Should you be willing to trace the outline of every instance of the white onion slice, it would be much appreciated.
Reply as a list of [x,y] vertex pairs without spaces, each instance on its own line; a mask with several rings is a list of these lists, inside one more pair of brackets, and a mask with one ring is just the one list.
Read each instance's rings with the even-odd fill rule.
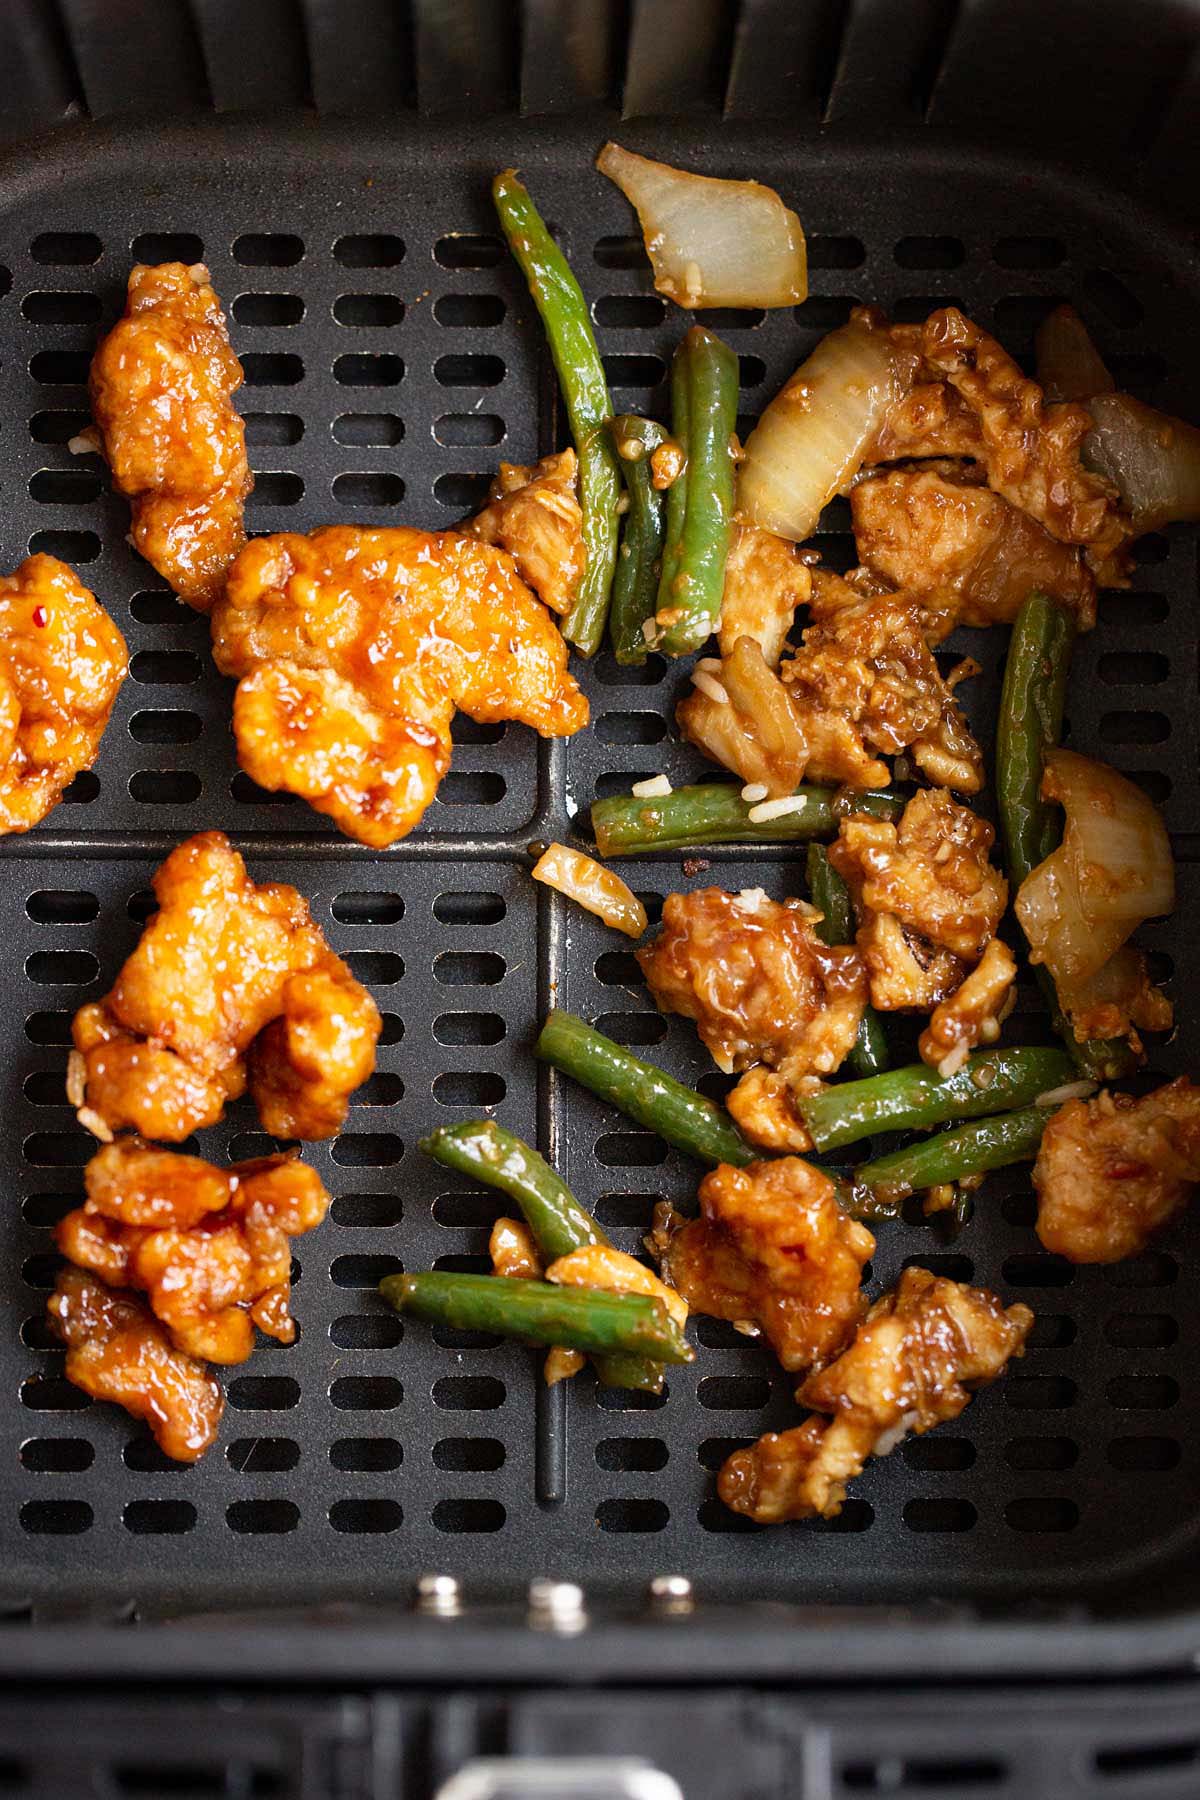
[[1066,815],[1062,845],[1029,874],[1016,896],[1016,911],[1036,962],[1044,962],[1053,976],[1064,1006],[1070,1011],[1073,997],[1107,964],[1143,920],[1171,913],[1175,904],[1174,870],[1168,835],[1158,810],[1141,789],[1106,765],[1063,749],[1047,753],[1042,795],[1063,805]]
[[1088,465],[1114,482],[1139,534],[1156,529],[1167,522],[1200,518],[1200,429],[1150,407],[1127,394],[1099,394],[1087,402],[1094,426],[1081,446]]
[[857,318],[828,334],[769,404],[747,441],[738,481],[738,509],[742,517],[765,530],[801,542],[812,534],[824,506],[850,483],[901,388],[901,375],[885,331]]
[[533,879],[554,888],[603,920],[607,925],[634,938],[642,936],[648,924],[646,908],[620,877],[585,854],[561,843],[551,843],[531,871]]
[[753,181],[713,179],[647,159],[608,142],[597,159],[597,167],[620,187],[637,211],[658,290],[685,307],[780,307],[799,303],[807,297],[806,243],[800,221],[773,190]]

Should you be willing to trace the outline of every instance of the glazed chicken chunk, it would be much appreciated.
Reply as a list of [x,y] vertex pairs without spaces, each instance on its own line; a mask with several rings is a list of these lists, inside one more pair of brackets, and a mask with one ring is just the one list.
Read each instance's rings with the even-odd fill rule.
[[461,533],[328,526],[305,536],[287,534],[255,540],[239,555],[213,619],[213,653],[220,670],[238,679],[233,724],[241,764],[262,787],[299,793],[352,837],[379,848],[410,832],[431,802],[451,757],[451,721],[457,707],[479,722],[519,720],[546,736],[568,736],[587,723],[588,706],[567,669],[567,646],[547,613],[520,579],[509,554]]
[[841,1209],[829,1176],[798,1157],[790,1156],[736,1168],[721,1164],[704,1178],[699,1189],[701,1217],[691,1221],[672,1220],[662,1257],[663,1272],[694,1310],[763,1332],[786,1370],[795,1372],[824,1364],[839,1352],[867,1311],[861,1285],[862,1270],[876,1246],[871,1232]]
[[1083,630],[1095,623],[1095,578],[1076,547],[1062,543],[986,484],[985,471],[978,465],[938,465],[897,469],[858,482],[851,494],[852,520],[859,556],[870,572],[911,595],[932,615],[936,627],[927,636],[938,643],[958,625],[981,626],[1012,622],[1031,591],[1041,589],[1068,604]]
[[128,1137],[97,1151],[85,1170],[85,1205],[67,1214],[55,1230],[58,1247],[70,1261],[111,1286],[139,1289],[176,1348],[188,1355],[223,1364],[243,1363],[252,1352],[255,1326],[285,1345],[295,1341],[295,1326],[290,1313],[290,1239],[323,1222],[330,1199],[316,1172],[290,1153],[222,1169],[198,1158],[161,1150]]
[[1200,1089],[1187,1078],[1180,1078],[1140,1098],[1102,1091],[1090,1100],[1073,1099],[1059,1109],[1046,1125],[1033,1175],[1038,1197],[1037,1232],[1045,1247],[1076,1263],[1111,1263],[1139,1253],[1153,1234],[1184,1207],[1200,1178]]
[[246,455],[243,424],[230,398],[242,383],[242,368],[229,343],[224,316],[204,265],[136,265],[129,278],[126,312],[94,353],[90,382],[92,411],[116,487],[132,500],[132,543],[184,601],[207,613],[221,593],[229,568],[245,541],[243,510],[252,482]]
[[470,523],[470,532],[484,542],[499,546],[513,557],[520,577],[552,611],[563,616],[570,611],[587,560],[582,531],[582,511],[577,490],[577,458],[573,448],[545,457],[532,468],[502,462],[490,490],[488,504]]
[[909,1433],[921,1434],[962,1413],[977,1388],[995,1379],[1013,1356],[1021,1354],[1034,1317],[1023,1304],[1006,1308],[995,1294],[909,1267],[893,1292],[876,1301],[847,1350],[800,1385],[797,1398],[816,1412],[800,1428],[765,1435],[755,1445],[735,1452],[722,1467],[718,1484],[720,1496],[729,1507],[763,1524],[839,1513],[848,1482],[859,1474],[870,1456],[887,1454]]
[[23,561],[12,575],[0,577],[0,833],[24,832],[45,818],[76,774],[92,766],[128,665],[124,639],[101,606],[66,564],[47,554],[36,554]]
[[954,993],[935,1007],[918,1043],[921,1059],[947,1078],[954,1073],[969,1053],[980,1045],[997,1043],[1002,1023],[1014,1003],[1017,965],[1011,950],[999,938],[990,939],[977,966],[968,974]]
[[159,907],[105,999],[83,1006],[75,1016],[68,1091],[83,1123],[102,1137],[128,1127],[148,1138],[177,1142],[220,1118],[226,1103],[249,1087],[265,1129],[280,1138],[331,1136],[345,1119],[351,1093],[371,1073],[381,1021],[373,999],[329,947],[297,890],[281,883],[255,884],[224,834],[211,832],[189,839],[172,852],[153,879]]
[[[999,343],[954,307],[936,310],[920,325],[890,327],[894,347],[918,359],[918,375],[907,401],[924,385],[942,383],[947,393],[939,440],[933,405],[929,408],[932,425],[923,448],[916,448],[911,431],[892,430],[890,446],[893,455],[971,455],[985,464],[989,486],[1063,544],[1082,546],[1103,583],[1119,573],[1115,563],[1129,535],[1129,521],[1120,513],[1115,487],[1083,466],[1080,451],[1093,422],[1085,407],[1075,403],[1049,403],[1037,383],[1027,378]],[[973,419],[978,434],[974,445],[962,409]]]
[[861,815],[841,821],[838,839],[829,848],[830,861],[850,887],[860,919],[856,943],[868,970],[871,1003],[879,1010],[929,1010],[955,993],[969,966],[979,962],[1004,913],[1008,884],[988,859],[995,835],[992,826],[940,789],[922,789],[908,802],[898,825]]
[[179,1462],[195,1462],[215,1439],[225,1402],[218,1382],[201,1363],[172,1346],[169,1335],[137,1297],[115,1293],[80,1269],[70,1266],[62,1271],[48,1306],[55,1328],[67,1347],[65,1370],[68,1379],[92,1397],[118,1404],[135,1417],[146,1420],[163,1453]]
[[954,684],[975,669],[965,662],[947,680],[939,669],[926,640],[935,623],[909,595],[862,595],[839,581],[842,605],[825,607],[803,633],[801,647],[773,673],[756,641],[742,637],[711,674],[702,665],[696,688],[676,709],[683,735],[747,782],[762,783],[773,796],[789,795],[804,778],[868,789],[886,785],[890,773],[882,757],[907,751],[929,778],[964,792],[977,792],[983,783],[982,758],[953,695]]
[[701,1040],[724,1072],[748,1070],[727,1103],[746,1137],[763,1148],[802,1150],[811,1149],[811,1140],[791,1101],[794,1082],[835,1071],[854,1045],[867,994],[865,970],[853,947],[828,948],[814,930],[818,915],[803,901],[774,902],[761,889],[734,893],[712,888],[668,896],[663,907],[663,928],[655,939],[635,953],[658,1007],[695,1019]]

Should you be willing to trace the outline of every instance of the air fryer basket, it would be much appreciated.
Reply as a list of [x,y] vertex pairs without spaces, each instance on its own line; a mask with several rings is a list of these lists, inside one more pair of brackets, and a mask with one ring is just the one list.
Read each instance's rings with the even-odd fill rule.
[[[836,1521],[761,1531],[717,1503],[713,1474],[729,1447],[793,1417],[788,1383],[763,1351],[716,1321],[698,1321],[698,1357],[657,1405],[580,1381],[545,1391],[524,1349],[400,1324],[374,1296],[379,1276],[402,1266],[481,1267],[495,1203],[419,1155],[419,1134],[485,1109],[540,1143],[622,1246],[636,1249],[656,1198],[691,1204],[696,1166],[533,1064],[536,1022],[555,1000],[719,1094],[689,1025],[659,1017],[616,939],[528,881],[530,842],[586,837],[588,803],[662,769],[677,783],[701,772],[670,726],[680,671],[597,659],[584,675],[594,723],[569,746],[459,719],[453,768],[423,828],[385,855],[350,845],[296,800],[262,793],[235,766],[227,687],[210,666],[205,631],[126,545],[127,510],[96,457],[72,457],[93,343],[119,310],[130,260],[205,259],[230,317],[256,480],[249,525],[259,532],[343,522],[450,524],[477,502],[499,457],[530,461],[564,439],[539,323],[489,210],[489,175],[518,163],[587,290],[617,404],[659,411],[681,315],[655,295],[625,201],[590,165],[606,134],[703,169],[777,183],[810,232],[812,297],[793,312],[720,314],[716,326],[739,353],[747,420],[820,337],[862,299],[909,320],[953,299],[1028,363],[1035,324],[1060,299],[1079,305],[1122,387],[1200,419],[1200,263],[1187,230],[1185,61],[1198,18],[1188,5],[838,4],[636,2],[620,6],[444,4],[272,7],[29,0],[0,21],[20,140],[0,163],[2,566],[45,548],[75,564],[127,633],[133,664],[96,767],[30,837],[0,839],[4,1061],[1,1502],[7,1538],[0,1597],[13,1614],[75,1625],[0,1639],[6,1668],[87,1657],[80,1621],[206,1614],[205,1630],[173,1645],[179,1669],[220,1666],[227,1613],[260,1620],[274,1666],[300,1665],[295,1635],[267,1628],[273,1609],[381,1605],[390,1621],[421,1571],[452,1572],[471,1601],[504,1603],[539,1575],[580,1581],[597,1613],[628,1614],[656,1574],[688,1575],[745,1668],[798,1667],[828,1655],[794,1625],[820,1618],[865,1666],[955,1662],[969,1617],[996,1618],[984,1659],[1112,1666],[1181,1660],[1200,1646],[1196,1549],[1199,1211],[1133,1263],[1075,1271],[1037,1246],[1027,1170],[993,1177],[952,1245],[928,1227],[883,1227],[871,1284],[886,1287],[908,1259],[993,1286],[1039,1315],[1028,1356],[954,1424],[871,1466]],[[299,1343],[231,1371],[221,1444],[195,1469],[170,1464],[126,1417],[66,1385],[42,1313],[54,1266],[50,1226],[73,1201],[90,1144],[66,1106],[63,1081],[70,1014],[105,989],[141,927],[151,872],[182,835],[207,827],[229,831],[259,877],[293,881],[386,1013],[379,1064],[340,1138],[307,1152],[336,1197],[327,1226],[298,1245]],[[1072,672],[1068,741],[1134,775],[1162,806],[1179,855],[1179,911],[1143,935],[1180,1013],[1176,1036],[1151,1050],[1155,1076],[1196,1068],[1199,1048],[1196,533],[1179,528],[1142,542],[1132,592],[1108,596]],[[646,861],[625,872],[647,900],[706,882],[795,892],[796,859],[785,848]],[[1005,633],[963,634],[985,669],[967,703],[990,744]],[[203,1141],[215,1157],[255,1155],[267,1142],[243,1104]],[[814,542],[835,567],[852,559],[847,510],[835,504]],[[388,1635],[389,1667],[436,1656],[426,1624]],[[371,1667],[370,1638],[342,1631],[331,1657]],[[147,1669],[157,1654],[126,1632],[115,1655]],[[598,1636],[571,1654],[615,1666]],[[1040,1030],[1030,994],[1013,1035]],[[601,105],[622,80],[627,120]]]

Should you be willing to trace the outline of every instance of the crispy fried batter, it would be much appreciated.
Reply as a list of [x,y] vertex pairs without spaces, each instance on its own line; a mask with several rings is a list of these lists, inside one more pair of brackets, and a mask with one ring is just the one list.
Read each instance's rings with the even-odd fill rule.
[[994,1043],[999,1039],[1001,1023],[1010,1004],[1017,975],[1017,964],[1009,947],[996,937],[989,941],[978,964],[949,998],[937,1006],[919,1040],[919,1054],[924,1062],[949,1077],[978,1045]]
[[952,693],[954,683],[974,669],[964,662],[948,679],[942,676],[926,639],[936,634],[936,622],[910,595],[866,593],[818,570],[813,577],[813,622],[805,629],[801,647],[773,673],[756,642],[742,636],[722,659],[718,680],[723,699],[702,683],[678,705],[677,718],[684,735],[747,782],[762,782],[773,796],[788,794],[805,778],[867,789],[886,785],[890,771],[880,757],[910,750],[915,763],[932,779],[965,792],[976,792],[983,784],[982,758]]
[[822,1084],[817,1077],[792,1076],[786,1056],[777,1069],[761,1065],[747,1070],[726,1098],[726,1106],[746,1140],[757,1148],[801,1154],[813,1150],[812,1138],[796,1106],[797,1093],[803,1089],[819,1090]]
[[85,1205],[67,1214],[56,1228],[56,1242],[69,1260],[112,1285],[140,1289],[179,1351],[223,1364],[243,1363],[253,1351],[253,1325],[287,1345],[295,1340],[295,1325],[290,1313],[290,1238],[314,1228],[324,1220],[330,1199],[317,1173],[290,1153],[221,1169],[198,1158],[160,1150],[128,1137],[100,1149],[85,1170]]
[[47,815],[76,774],[92,765],[128,665],[124,639],[101,606],[65,563],[43,553],[25,559],[11,575],[0,577],[0,833],[24,832]]
[[[920,380],[900,395],[889,411],[874,442],[863,460],[868,465],[907,459],[977,457],[983,454],[983,439],[978,418],[962,397],[942,380]],[[893,342],[911,344],[917,327],[890,327]]]
[[230,397],[242,385],[242,368],[228,341],[224,317],[204,266],[167,263],[158,266],[136,265],[129,276],[126,313],[98,347],[91,366],[91,405],[117,488],[132,499],[132,543],[184,600],[207,612],[219,596],[232,561],[244,543],[243,508],[252,483],[245,450],[244,427]]
[[48,1308],[56,1329],[68,1347],[65,1365],[66,1377],[90,1396],[119,1404],[135,1417],[145,1419],[164,1454],[180,1462],[195,1462],[215,1439],[225,1403],[218,1381],[201,1364],[172,1346],[167,1333],[138,1299],[114,1293],[81,1270],[68,1267],[61,1272]]
[[796,610],[810,600],[812,575],[796,544],[752,525],[735,522],[726,564],[724,588],[720,612],[719,642],[722,658],[729,657],[740,637],[750,637],[758,643],[769,669],[777,668]]
[[794,1372],[825,1363],[839,1351],[866,1312],[860,1273],[876,1247],[872,1234],[839,1207],[830,1177],[797,1156],[789,1156],[737,1169],[721,1164],[700,1183],[701,1218],[679,1223],[669,1235],[663,1257],[664,1273],[695,1311],[762,1329],[786,1370]]
[[809,778],[843,782],[860,789],[884,785],[889,775],[885,764],[869,757],[867,746],[879,756],[909,750],[915,763],[930,779],[963,792],[977,792],[983,785],[982,756],[953,697],[952,686],[942,675],[926,641],[933,622],[910,595],[877,595],[835,607],[804,631],[802,648],[781,669],[803,732],[813,750],[806,772]]
[[866,980],[861,962],[853,947],[826,947],[814,931],[815,912],[802,901],[773,902],[759,889],[735,895],[714,887],[666,897],[662,931],[635,955],[659,1008],[694,1019],[703,1042],[726,1073],[755,1063],[786,1064],[794,1075],[835,1070],[852,1047],[866,1000]]
[[1061,543],[1002,496],[985,485],[986,473],[979,465],[941,465],[898,469],[859,482],[850,496],[853,524],[860,559],[873,573],[914,596],[934,617],[936,628],[929,641],[938,643],[960,624],[979,626],[1012,622],[1031,591],[1039,589],[1058,597],[1074,611],[1081,630],[1095,623],[1095,579],[1076,547]]
[[1069,1100],[1046,1125],[1033,1175],[1039,1201],[1037,1231],[1044,1246],[1076,1263],[1111,1263],[1141,1252],[1149,1238],[1187,1203],[1192,1189],[1200,1180],[1200,1089],[1184,1076],[1137,1099],[1103,1090],[1091,1100]]
[[1008,884],[988,860],[995,833],[992,826],[940,789],[918,791],[908,803],[898,825],[860,815],[841,821],[838,839],[829,848],[830,861],[850,886],[860,918],[856,944],[868,968],[871,1003],[879,1010],[927,1009],[949,998],[962,981],[964,963],[977,963],[998,927],[1006,902]]
[[547,456],[531,468],[502,462],[489,492],[489,503],[470,523],[468,530],[483,542],[500,546],[512,556],[521,577],[555,614],[569,613],[587,562],[582,532],[582,511],[577,492],[577,459],[573,448]]
[[541,1279],[544,1272],[542,1259],[531,1230],[523,1220],[502,1216],[493,1223],[489,1238],[489,1254],[494,1274],[504,1277],[527,1279]]
[[762,1523],[838,1514],[848,1481],[860,1472],[869,1456],[887,1454],[910,1432],[921,1434],[964,1411],[974,1389],[998,1377],[1012,1356],[1021,1354],[1034,1316],[1023,1304],[1005,1308],[993,1293],[908,1267],[894,1291],[876,1302],[845,1353],[802,1383],[797,1398],[817,1412],[801,1426],[783,1433],[771,1433],[727,1459],[717,1485],[726,1505]]
[[249,543],[230,572],[226,595],[213,614],[213,652],[220,670],[239,679],[233,721],[241,764],[262,787],[297,792],[358,840],[380,848],[406,835],[425,812],[451,759],[451,722],[457,706],[480,722],[518,719],[547,736],[569,735],[587,722],[588,706],[567,669],[567,646],[504,552],[460,533],[327,526],[306,537],[289,533]]
[[106,998],[80,1008],[73,1025],[74,1045],[84,1058],[86,1108],[114,1130],[130,1127],[148,1137],[176,1142],[220,1118],[226,1102],[250,1087],[266,1129],[280,1138],[332,1136],[345,1118],[350,1094],[371,1072],[381,1019],[372,998],[329,947],[296,889],[280,883],[255,884],[223,833],[209,832],[189,839],[172,853],[153,878],[159,906]]
[[1162,990],[1152,983],[1146,958],[1143,952],[1126,943],[1090,978],[1065,995],[1060,989],[1059,998],[1069,1018],[1077,1042],[1125,1037],[1136,1056],[1142,1053],[1141,1031],[1165,1032],[1171,1028],[1175,1016],[1172,1002]]
[[998,343],[954,307],[934,311],[921,327],[911,328],[926,368],[946,381],[977,417],[990,486],[1063,543],[1087,546],[1090,560],[1101,563],[1119,551],[1129,535],[1129,522],[1119,512],[1116,488],[1082,466],[1079,449],[1093,422],[1085,408],[1075,403],[1047,403],[1040,387],[1026,377]]

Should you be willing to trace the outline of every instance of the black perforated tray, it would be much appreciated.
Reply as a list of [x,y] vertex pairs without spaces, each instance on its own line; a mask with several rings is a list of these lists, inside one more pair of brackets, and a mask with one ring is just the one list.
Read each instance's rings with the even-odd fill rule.
[[[653,293],[623,200],[588,165],[612,118],[576,122],[110,124],[62,134],[0,166],[2,566],[40,546],[75,563],[128,635],[133,662],[97,767],[35,834],[0,840],[0,935],[9,1050],[3,1075],[0,1504],[7,1544],[0,1594],[14,1614],[111,1616],[398,1601],[421,1570],[449,1570],[479,1599],[512,1597],[536,1574],[578,1578],[602,1606],[629,1607],[652,1575],[685,1572],[708,1600],[805,1608],[946,1602],[1005,1615],[1160,1615],[1179,1654],[1195,1584],[1197,1463],[1193,1377],[1200,1355],[1195,1212],[1134,1263],[1075,1271],[1038,1249],[1026,1173],[994,1177],[952,1247],[927,1227],[882,1228],[871,1280],[876,1292],[911,1258],[1032,1303],[1039,1319],[1027,1358],[952,1426],[870,1466],[837,1521],[758,1531],[719,1507],[712,1473],[730,1446],[793,1417],[787,1384],[768,1355],[713,1321],[697,1322],[698,1357],[657,1405],[596,1390],[589,1376],[547,1393],[523,1349],[400,1327],[372,1291],[391,1268],[480,1267],[495,1204],[419,1156],[423,1130],[486,1109],[539,1141],[622,1246],[635,1249],[657,1197],[691,1204],[697,1168],[532,1063],[531,1037],[552,998],[719,1093],[690,1027],[656,1014],[619,939],[529,883],[527,843],[585,831],[589,801],[664,768],[676,783],[701,771],[670,725],[678,670],[620,670],[604,655],[585,674],[594,724],[568,747],[460,720],[453,770],[421,830],[383,856],[346,843],[296,800],[259,794],[236,772],[227,687],[210,668],[203,623],[176,605],[126,545],[127,513],[96,458],[74,459],[64,444],[86,420],[85,370],[98,333],[118,312],[131,257],[204,256],[230,316],[257,479],[251,528],[304,530],[325,522],[449,524],[476,500],[499,456],[527,461],[562,440],[553,382],[529,299],[495,236],[487,179],[509,160],[520,163],[589,293],[617,404],[664,412],[663,374],[682,319]],[[216,826],[236,836],[257,877],[294,881],[388,1016],[378,1067],[340,1139],[307,1152],[336,1196],[328,1224],[297,1245],[300,1342],[232,1371],[221,1443],[193,1470],[168,1464],[124,1416],[69,1389],[42,1321],[54,1219],[73,1201],[90,1144],[64,1104],[65,1040],[73,1008],[104,991],[135,938],[151,871],[181,835]],[[705,168],[777,182],[810,230],[813,297],[795,311],[714,320],[741,355],[746,418],[857,299],[912,319],[953,297],[1027,361],[1035,322],[1060,298],[1080,304],[1119,380],[1134,392],[1200,419],[1200,265],[1182,233],[1060,170],[913,141],[899,173],[893,144],[843,137],[836,158],[797,135],[734,123],[624,128],[627,141]],[[1161,804],[1180,853],[1180,913],[1143,936],[1180,1009],[1177,1035],[1152,1051],[1155,1075],[1196,1067],[1197,1041],[1196,537],[1183,528],[1142,543],[1133,593],[1108,597],[1073,671],[1069,742],[1132,773]],[[705,881],[797,892],[795,859],[710,850],[708,870],[684,875],[677,857],[627,871],[647,899]],[[1003,633],[962,634],[986,669],[968,702],[990,741]],[[244,1105],[204,1140],[210,1154],[250,1155],[265,1141]],[[833,508],[816,543],[836,567],[852,557],[845,506]],[[760,1641],[779,1662],[820,1654],[782,1637],[786,1611]],[[1085,1636],[1044,1653],[1088,1660]]]

